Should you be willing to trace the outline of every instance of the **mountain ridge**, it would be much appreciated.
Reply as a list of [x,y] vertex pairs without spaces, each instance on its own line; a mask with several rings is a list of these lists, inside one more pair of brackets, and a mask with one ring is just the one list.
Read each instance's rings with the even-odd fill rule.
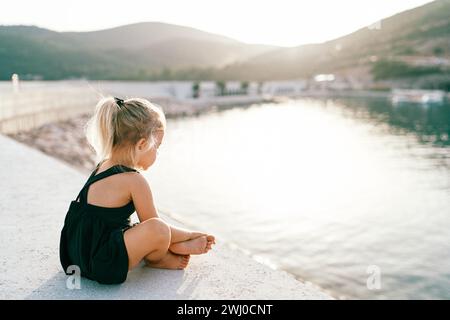
[[[44,79],[61,79],[82,77],[92,79],[135,80],[168,80],[172,79],[213,80],[251,80],[288,79],[308,77],[318,73],[348,73],[355,72],[369,76],[370,71],[386,60],[392,63],[404,63],[404,56],[440,56],[446,58],[450,53],[450,0],[437,0],[416,8],[410,9],[386,18],[375,24],[361,28],[349,34],[325,42],[289,47],[272,46],[261,44],[247,44],[231,38],[189,27],[157,22],[142,22],[101,30],[77,32],[59,32],[34,26],[0,26],[0,79],[9,79],[12,73],[32,77],[36,75]],[[402,64],[400,69],[409,67]]]

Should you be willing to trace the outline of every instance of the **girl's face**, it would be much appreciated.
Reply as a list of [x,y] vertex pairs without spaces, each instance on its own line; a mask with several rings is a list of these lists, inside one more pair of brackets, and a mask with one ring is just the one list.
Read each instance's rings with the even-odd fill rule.
[[157,155],[157,150],[161,144],[164,136],[164,131],[162,130],[155,133],[156,142],[154,147],[148,149],[148,143],[149,141],[145,139],[141,139],[136,146],[137,150],[138,166],[146,170],[155,162]]

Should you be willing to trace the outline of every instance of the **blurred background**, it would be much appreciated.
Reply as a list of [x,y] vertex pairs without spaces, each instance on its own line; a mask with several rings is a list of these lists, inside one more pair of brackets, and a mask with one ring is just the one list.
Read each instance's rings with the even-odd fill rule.
[[[83,128],[100,96],[143,97],[162,107],[168,119],[168,128],[158,161],[144,175],[148,178],[159,210],[197,227],[206,229],[247,251],[258,261],[293,274],[298,279],[315,283],[339,298],[378,299],[450,299],[450,4],[450,0],[270,1],[128,1],[119,5],[104,1],[17,1],[3,4],[0,16],[0,133],[61,159],[86,175],[94,169],[94,154],[84,136]],[[367,281],[375,267],[381,277],[380,287],[371,288]]]

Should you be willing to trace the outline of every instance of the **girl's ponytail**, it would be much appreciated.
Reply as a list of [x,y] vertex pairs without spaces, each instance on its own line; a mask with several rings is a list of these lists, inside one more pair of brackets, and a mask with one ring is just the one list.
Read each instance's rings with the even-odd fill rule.
[[113,148],[115,132],[117,115],[119,108],[113,97],[103,98],[97,103],[94,116],[89,120],[86,126],[86,136],[89,143],[94,149],[96,153],[96,161],[97,163],[110,156]]

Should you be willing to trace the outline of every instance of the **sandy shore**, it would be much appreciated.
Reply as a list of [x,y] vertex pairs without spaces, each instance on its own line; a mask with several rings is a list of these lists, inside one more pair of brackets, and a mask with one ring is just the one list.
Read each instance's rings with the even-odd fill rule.
[[95,164],[95,153],[88,143],[85,136],[84,127],[91,115],[89,114],[81,114],[68,120],[47,124],[31,130],[7,135],[16,140],[41,151],[51,156],[62,160],[84,172],[91,171]]

